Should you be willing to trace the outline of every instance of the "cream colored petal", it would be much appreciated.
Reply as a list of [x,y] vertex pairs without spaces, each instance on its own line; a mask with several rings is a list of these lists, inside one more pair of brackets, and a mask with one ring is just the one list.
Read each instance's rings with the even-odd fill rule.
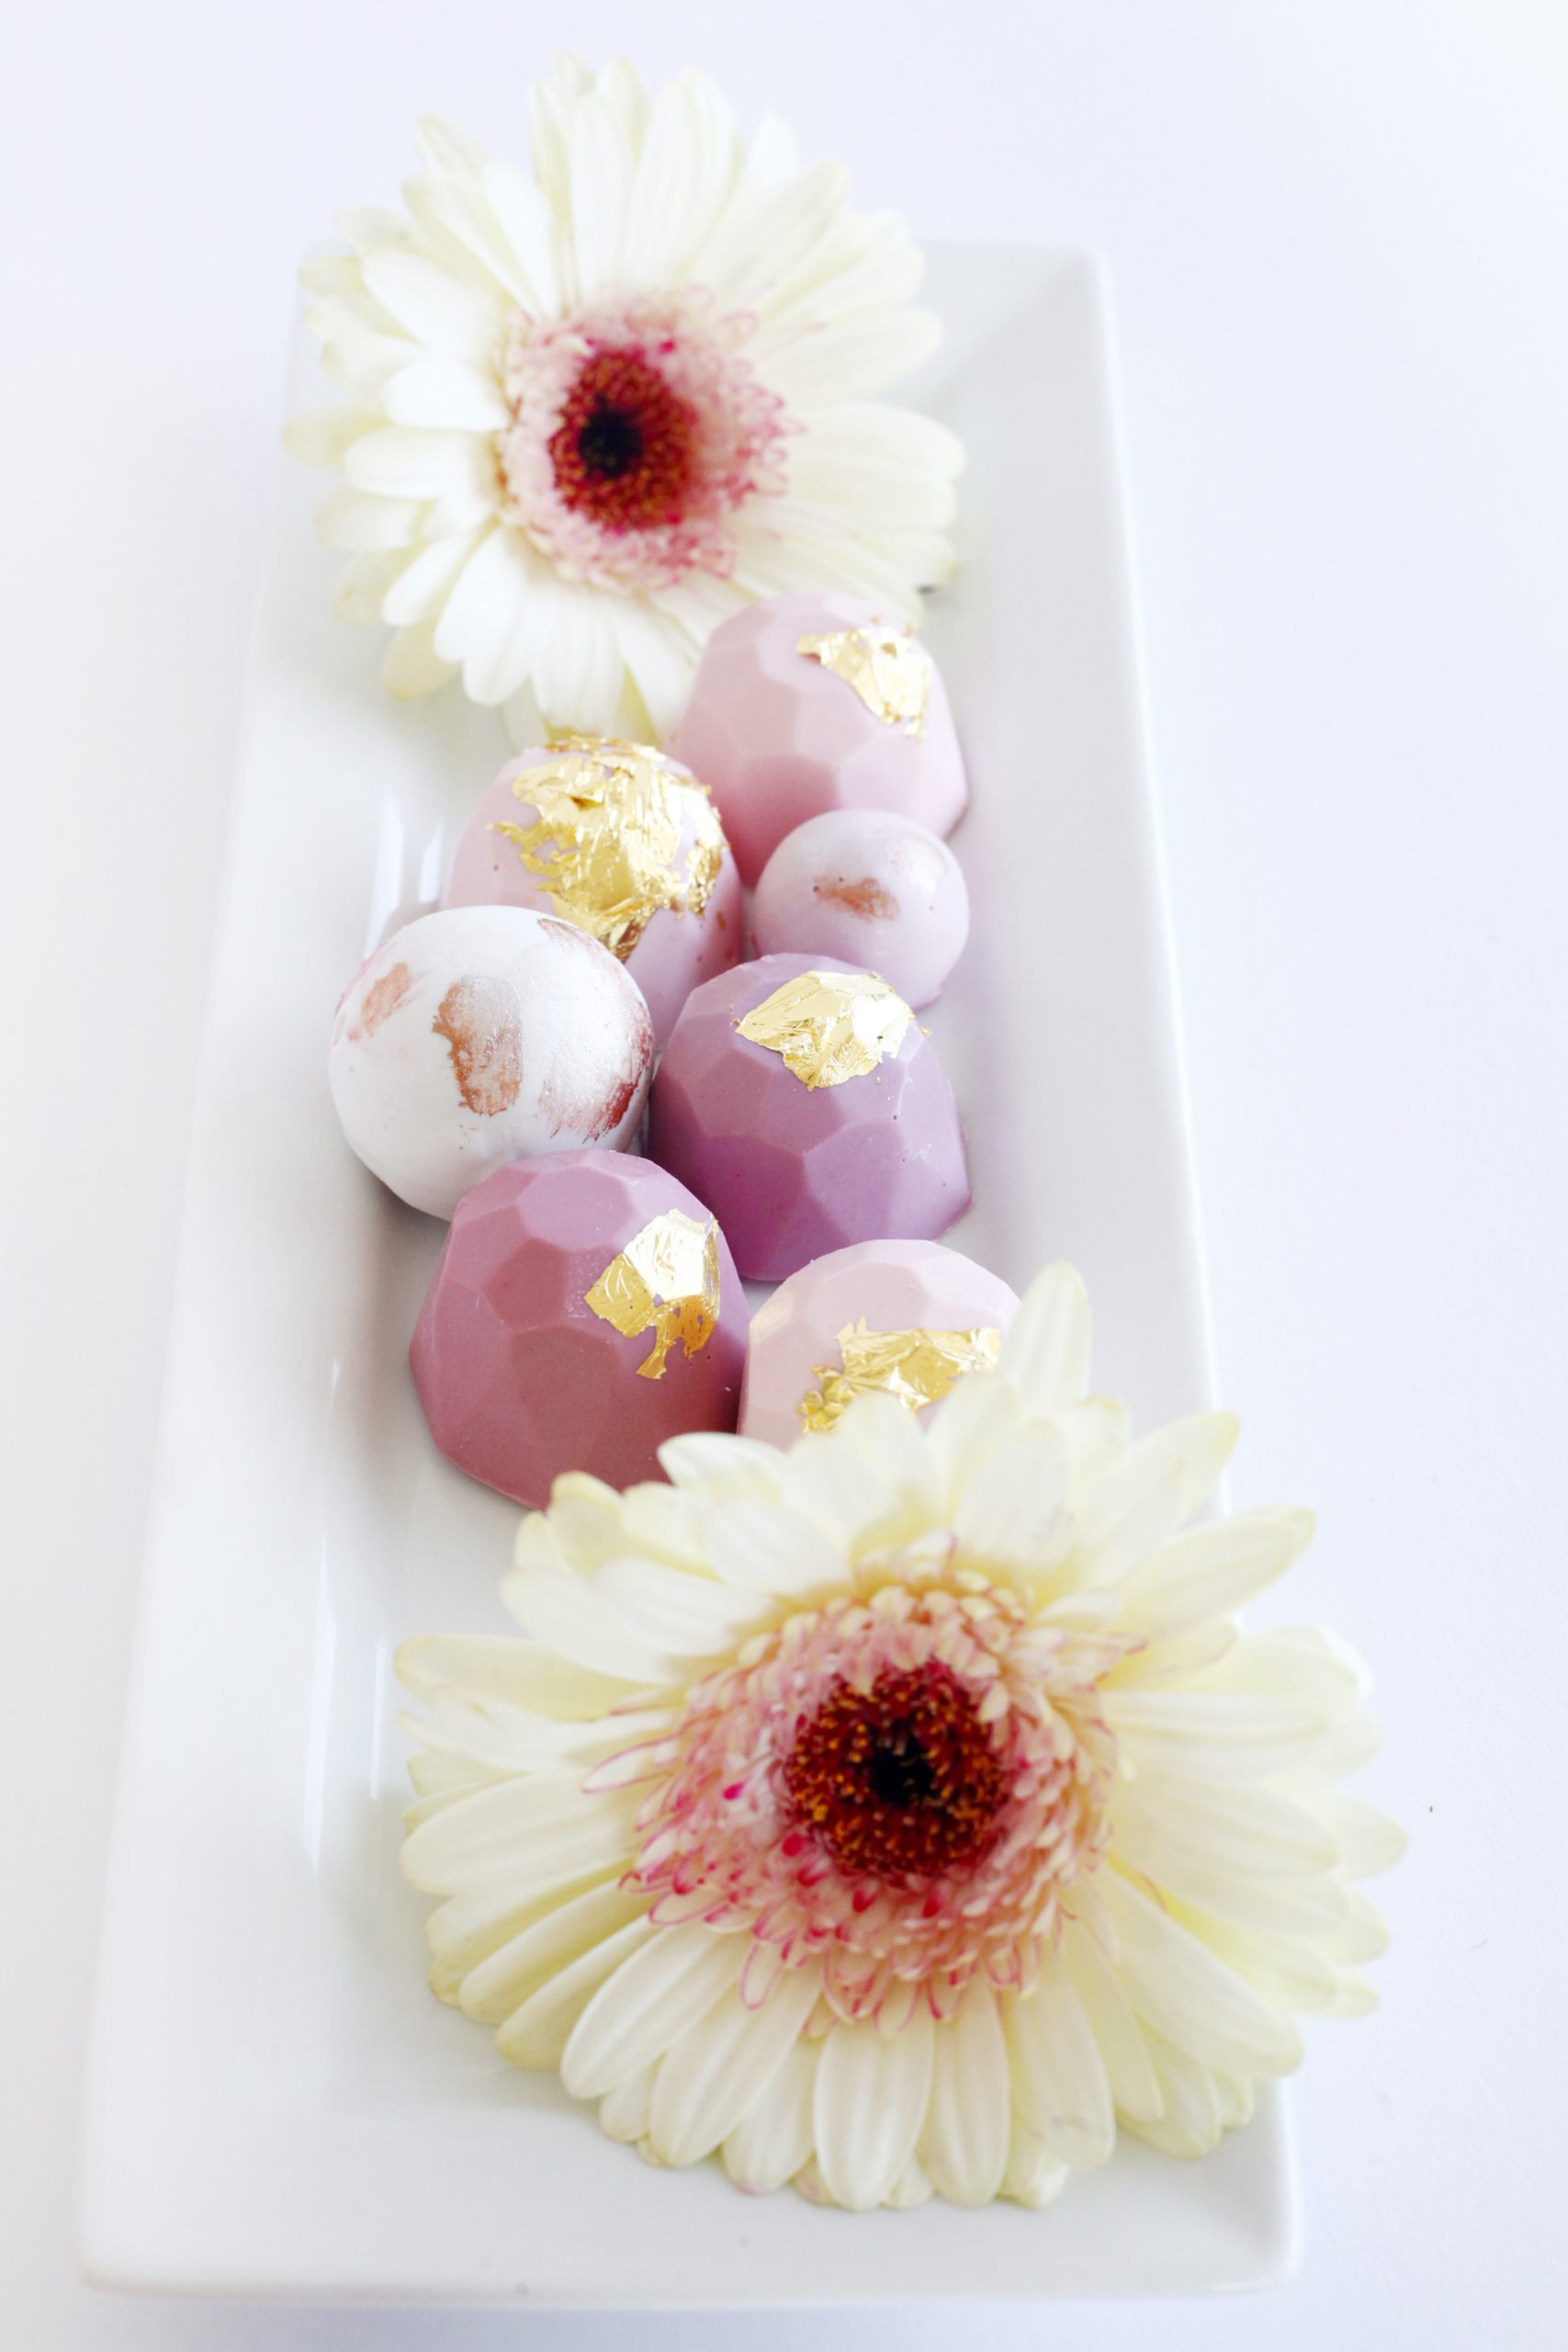
[[525,2068],[549,2069],[559,2067],[571,2037],[587,2008],[609,1978],[649,1945],[657,1934],[645,1917],[632,1921],[602,1942],[592,1947],[535,1991],[503,2024],[495,2035],[498,2051],[509,2063]]
[[716,112],[710,101],[711,85],[687,74],[668,85],[653,100],[627,213],[622,254],[629,283],[660,285],[680,281],[725,199],[735,167],[737,143],[732,120],[722,107]]
[[607,1867],[628,1855],[633,1806],[619,1797],[587,1797],[570,1774],[541,1772],[486,1787],[437,1813],[409,1837],[402,1849],[402,1871],[411,1883],[430,1893],[455,1894],[495,1879],[512,1882],[519,1903],[574,1872]]
[[705,1663],[732,1652],[754,1631],[773,1621],[775,1611],[756,1593],[644,1559],[629,1557],[606,1563],[593,1574],[594,1589],[635,1641],[683,1665]]
[[1048,1421],[1023,1424],[987,1453],[958,1498],[953,1522],[965,1561],[1023,1575],[1043,1575],[1061,1559],[1073,1537],[1073,1522],[1066,1510],[1066,1464],[1061,1447]]
[[570,155],[571,228],[578,299],[592,300],[614,288],[620,280],[623,239],[635,170],[635,158],[626,132],[615,108],[598,90],[585,96],[577,107],[571,123]]
[[1101,1891],[1114,1920],[1118,1938],[1117,1973],[1130,2001],[1146,2026],[1204,2064],[1269,2075],[1289,2073],[1300,2061],[1303,2046],[1293,2021],[1273,2008],[1190,1933],[1112,1870],[1100,1872]]
[[934,2027],[931,2095],[919,2146],[919,2162],[936,2192],[953,2204],[977,2207],[998,2195],[1006,2168],[1011,2132],[1011,2077],[996,1995],[987,1982],[976,1977],[965,1990],[955,2014]]
[[778,1494],[783,1482],[783,1458],[777,1450],[757,1440],[718,1432],[693,1432],[665,1441],[660,1449],[660,1465],[676,1487],[711,1489],[715,1492],[750,1491],[764,1498]]
[[638,2144],[647,2138],[656,2068],[650,2065],[605,2094],[599,2105],[599,2123],[608,2137],[624,2144]]
[[1087,1290],[1076,1270],[1061,1262],[1046,1268],[1030,1285],[1001,1345],[1000,1366],[1032,1418],[1050,1418],[1078,1403],[1087,1390],[1091,1344],[1091,1326]]
[[367,256],[362,272],[367,290],[398,324],[429,350],[491,368],[498,357],[505,331],[505,306],[502,300],[453,276],[434,262],[414,254],[379,250]]
[[1001,2194],[1031,2210],[1043,2210],[1055,2201],[1070,2177],[1070,2168],[1055,2157],[1041,2135],[1032,2131],[1015,2112],[1007,2166]]
[[732,2132],[761,2097],[799,2038],[820,1993],[820,1971],[785,1969],[761,2008],[748,2008],[737,1995],[725,1996],[665,2050],[657,2070],[648,2135],[659,2161],[673,2165],[691,2165],[712,2152]]
[[510,420],[510,410],[491,370],[463,360],[421,357],[389,379],[380,395],[388,417],[396,424],[467,432],[490,432],[504,428]]
[[526,290],[519,299],[530,316],[546,320],[556,315],[561,304],[558,232],[549,204],[538,186],[528,175],[504,162],[491,161],[482,175],[485,198]]
[[1162,2091],[1162,2112],[1157,2120],[1128,2121],[1130,2131],[1164,2154],[1191,2160],[1213,2152],[1224,2128],[1216,2075],[1187,2050],[1171,2045],[1152,2030],[1147,2039]]
[[574,2098],[597,2098],[660,2057],[723,1996],[732,1995],[750,1941],[744,1935],[721,1935],[693,1924],[657,1930],[596,1993],[575,2026],[560,2063],[563,2085]]
[[829,402],[863,399],[908,375],[932,356],[941,339],[941,322],[931,312],[911,310],[855,314],[819,325],[808,325],[768,353],[765,380],[792,407],[805,409]]
[[1057,2159],[1083,2169],[1105,2164],[1114,2150],[1116,2126],[1110,2080],[1089,2018],[1061,1959],[1047,1953],[1037,1984],[1028,1995],[1005,1995],[1002,2007],[1015,2103],[1021,2116]]
[[434,625],[434,644],[440,658],[446,658],[442,643],[442,616],[447,597],[485,536],[478,530],[441,537],[424,546],[406,565],[383,599],[383,616],[394,626],[408,627],[429,621]]
[[1122,1589],[1129,1626],[1151,1637],[1177,1634],[1211,1617],[1230,1615],[1286,1572],[1304,1552],[1314,1532],[1314,1515],[1304,1510],[1277,1508],[1253,1510],[1201,1526],[1174,1540],[1131,1575]]
[[1179,1443],[1168,1443],[1163,1430],[1137,1443],[1088,1487],[1077,1516],[1077,1530],[1066,1572],[1072,1582],[1091,1587],[1117,1585],[1168,1541],[1182,1516],[1188,1475]]
[[841,1589],[849,1573],[844,1554],[812,1523],[773,1503],[743,1496],[713,1504],[704,1520],[705,1554],[717,1576],[750,1593],[772,1595],[799,1600]]
[[565,1968],[649,1910],[648,1897],[626,1894],[615,1882],[603,1883],[567,1902],[525,1928],[473,1968],[461,1987],[460,2005],[466,2014],[483,2023],[499,2024],[513,2014],[533,1993]]
[[735,2186],[750,2194],[766,2194],[783,2186],[801,2170],[812,2150],[815,2083],[819,2046],[797,2039],[755,2103],[724,2141],[723,2165]]
[[1141,1769],[1156,1774],[1172,1770],[1209,1780],[1250,1780],[1280,1774],[1316,1754],[1330,1727],[1321,1708],[1309,1702],[1243,1692],[1118,1686],[1104,1692],[1102,1713],[1120,1740],[1126,1742],[1131,1759]]
[[1124,2119],[1156,2120],[1163,2108],[1157,2077],[1141,2028],[1111,1964],[1092,1936],[1080,1927],[1071,1924],[1063,1937],[1061,1961],[1077,1995],[1103,2064],[1115,2109]]
[[381,619],[385,599],[411,561],[407,550],[400,548],[363,552],[351,557],[339,574],[333,599],[333,609],[338,618],[352,626],[372,626]]
[[638,1637],[585,1575],[540,1564],[513,1571],[503,1582],[502,1590],[508,1608],[525,1630],[578,1666],[639,1685],[660,1685],[672,1679],[676,1662]]
[[834,2024],[824,2040],[818,2069],[814,2102],[814,2135],[817,2161],[829,2193],[837,2204],[854,2211],[868,2211],[886,2201],[914,2153],[926,2113],[932,2080],[934,2030],[929,2012],[920,2008],[898,2034],[887,2040],[872,2025]]
[[1357,1797],[1337,1792],[1315,1799],[1314,1808],[1334,1842],[1339,1871],[1352,1880],[1376,1875],[1393,1867],[1403,1856],[1408,1840],[1402,1826],[1380,1809]]
[[394,497],[436,499],[454,492],[478,496],[493,493],[493,458],[485,440],[471,434],[388,424],[359,438],[345,451],[342,467],[347,478],[357,489]]
[[726,310],[755,310],[770,287],[784,281],[821,243],[844,204],[848,177],[840,164],[824,163],[809,167],[750,209],[728,214],[702,250],[701,275]]
[[402,1643],[394,1654],[394,1668],[404,1686],[417,1699],[429,1700],[445,1685],[456,1685],[478,1696],[493,1696],[540,1714],[575,1721],[596,1719],[625,1700],[627,1686],[617,1679],[592,1674],[561,1659],[542,1644],[510,1636],[423,1636]]

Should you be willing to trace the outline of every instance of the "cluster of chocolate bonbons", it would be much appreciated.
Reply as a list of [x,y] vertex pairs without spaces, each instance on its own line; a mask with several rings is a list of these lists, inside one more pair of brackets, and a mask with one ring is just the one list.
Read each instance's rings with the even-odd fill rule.
[[[962,874],[944,841],[967,800],[962,757],[940,675],[919,640],[844,599],[791,596],[750,607],[715,631],[666,756],[649,746],[584,737],[522,754],[499,775],[459,841],[442,907],[398,931],[362,967],[340,1004],[330,1058],[332,1090],[348,1140],[405,1202],[453,1223],[412,1343],[414,1377],[436,1443],[464,1471],[536,1506],[562,1471],[588,1472],[618,1487],[657,1474],[657,1447],[674,1434],[736,1428],[780,1444],[832,1422],[855,1393],[879,1387],[923,1408],[992,1353],[1016,1302],[1005,1284],[936,1240],[970,1200],[963,1136],[950,1085],[914,1012],[935,998],[964,944],[969,915]],[[741,1276],[783,1284],[750,1324]],[[754,885],[750,961],[742,885]]]

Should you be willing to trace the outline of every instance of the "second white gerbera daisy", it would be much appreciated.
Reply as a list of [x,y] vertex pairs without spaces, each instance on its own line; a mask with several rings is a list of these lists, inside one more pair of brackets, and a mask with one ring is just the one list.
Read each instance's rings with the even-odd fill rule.
[[345,477],[320,514],[322,537],[350,555],[336,601],[344,618],[393,625],[385,674],[395,693],[419,695],[457,672],[476,701],[509,705],[514,734],[536,741],[541,725],[636,735],[668,728],[710,628],[749,599],[793,590],[840,590],[911,620],[922,588],[948,576],[957,441],[932,419],[872,398],[919,363],[937,340],[936,321],[908,307],[922,258],[900,220],[850,212],[840,166],[802,167],[788,130],[769,117],[748,149],[728,107],[705,77],[690,72],[651,96],[624,62],[595,75],[570,56],[529,93],[535,176],[495,160],[450,125],[428,120],[418,134],[423,170],[405,188],[409,217],[362,208],[339,219],[350,252],[307,264],[308,319],[344,403],[297,418],[288,438],[296,454]]
[[405,1871],[443,1901],[429,1921],[436,1992],[495,2029],[503,2056],[559,2070],[569,2092],[598,2101],[604,2130],[675,2166],[720,2152],[732,2179],[751,2191],[785,2184],[841,2206],[1052,2199],[1071,2169],[1104,2163],[1121,2125],[1175,2155],[1200,2155],[1250,2113],[1255,2082],[1296,2065],[1299,2014],[1357,2015],[1371,1997],[1355,1965],[1382,1948],[1378,1916],[1350,1883],[1394,1859],[1399,1833],[1336,1787],[1376,1746],[1354,1660],[1318,1632],[1241,1633],[1234,1611],[1292,1564],[1311,1532],[1306,1513],[1266,1510],[1179,1532],[1217,1480],[1235,1434],[1228,1416],[1203,1413],[1132,1445],[1122,1408],[1088,1396],[1089,1313],[1077,1276],[1056,1268],[1032,1289],[992,1371],[969,1374],[922,1428],[897,1400],[871,1395],[786,1455],[741,1438],[682,1438],[663,1450],[672,1484],[615,1492],[573,1476],[524,1525],[507,1599],[529,1639],[415,1641],[398,1665],[423,1701]]

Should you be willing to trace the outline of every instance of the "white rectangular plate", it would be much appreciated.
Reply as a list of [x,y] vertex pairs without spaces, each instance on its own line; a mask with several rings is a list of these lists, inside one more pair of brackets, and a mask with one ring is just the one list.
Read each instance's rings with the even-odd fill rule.
[[[324,1038],[338,990],[397,912],[434,897],[456,830],[502,752],[497,719],[449,695],[413,711],[393,706],[376,683],[377,645],[330,618],[331,563],[310,530],[318,484],[289,469],[280,488],[249,679],[107,1899],[87,2126],[84,2259],[103,2283],[385,2301],[677,2305],[1148,2293],[1265,2281],[1291,2267],[1296,2224],[1288,2130],[1277,2101],[1204,2164],[1183,2167],[1130,2143],[1047,2213],[824,2214],[791,2194],[743,2200],[715,2168],[660,2174],[605,2140],[552,2082],[507,2070],[485,2032],[435,2003],[424,1986],[421,1909],[396,1871],[405,1781],[389,1657],[410,1632],[494,1628],[515,1512],[438,1460],[421,1423],[404,1350],[442,1229],[393,1202],[343,1148],[324,1088]],[[1019,1286],[1048,1258],[1070,1257],[1087,1274],[1097,1316],[1097,1376],[1152,1421],[1210,1399],[1201,1267],[1138,666],[1104,278],[1086,254],[971,247],[934,254],[930,293],[949,334],[921,393],[968,442],[961,573],[930,624],[968,746],[975,800],[959,839],[977,917],[975,941],[933,1025],[966,1114],[977,1206],[952,1238]]]

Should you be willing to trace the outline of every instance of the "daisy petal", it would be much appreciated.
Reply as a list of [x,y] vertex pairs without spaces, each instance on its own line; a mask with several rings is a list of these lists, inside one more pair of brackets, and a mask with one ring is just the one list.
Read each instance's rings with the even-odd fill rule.
[[815,2081],[818,2054],[817,2045],[797,2039],[757,2100],[725,2140],[722,2152],[725,2169],[735,2185],[750,2194],[766,2194],[781,2187],[801,2170],[812,2152]]
[[462,360],[422,358],[390,378],[381,394],[387,415],[393,423],[449,430],[488,432],[504,428],[510,420],[510,409],[491,372]]
[[860,2211],[885,2203],[912,2157],[929,2102],[933,2068],[934,2028],[929,2013],[919,2010],[901,2032],[889,2041],[872,2027],[835,2023],[824,2041],[818,2069],[814,2105],[814,2135],[817,2161],[829,2193],[838,2205]]
[[488,368],[493,366],[505,332],[504,306],[417,254],[379,250],[367,256],[363,270],[365,287],[388,315],[428,350]]
[[497,2050],[511,2064],[528,2069],[559,2067],[570,2039],[587,2008],[610,1978],[651,1943],[657,1933],[645,1917],[634,1920],[581,1955],[530,1995],[496,2032]]
[[760,2010],[749,2008],[737,1998],[721,2000],[665,2051],[657,2070],[648,2135],[655,2154],[667,2165],[682,2165],[699,2161],[726,2140],[761,2095],[800,2036],[819,1995],[820,1980],[817,1969],[786,1970]]
[[1119,1945],[1117,1971],[1133,2006],[1150,2029],[1204,2064],[1272,2075],[1291,2072],[1301,2060],[1301,2041],[1293,2021],[1274,2010],[1190,1932],[1114,1871],[1104,1872],[1102,1893],[1116,1925]]
[[1112,1967],[1092,1937],[1075,1924],[1065,1934],[1060,1954],[1103,2062],[1115,2109],[1123,2119],[1157,2120],[1163,2105],[1158,2080],[1142,2031]]
[[1152,1636],[1177,1634],[1210,1616],[1231,1614],[1288,1570],[1303,1553],[1314,1531],[1313,1514],[1300,1510],[1268,1509],[1239,1514],[1197,1529],[1169,1544],[1127,1579],[1123,1591],[1127,1616],[1139,1631]]
[[1001,1345],[999,1366],[1032,1417],[1044,1419],[1077,1404],[1086,1393],[1090,1356],[1091,1329],[1087,1292],[1080,1276],[1069,1266],[1058,1264],[1046,1269],[1029,1287]]
[[995,1993],[983,1978],[976,1978],[967,1988],[953,2017],[935,2026],[931,2096],[919,2146],[920,2163],[936,2192],[960,2206],[978,2206],[997,2196],[1007,2165],[1011,2129],[1010,2072]]
[[575,2098],[597,2098],[660,2056],[724,1995],[733,1995],[749,1940],[741,1936],[716,1935],[704,1926],[685,1926],[657,1930],[593,1996],[574,2029],[560,2063],[563,2084]]
[[1002,2007],[1014,2096],[1020,2113],[1056,2158],[1078,2168],[1093,2168],[1109,2160],[1115,2144],[1115,2118],[1109,2079],[1100,2047],[1069,1975],[1056,1955],[1045,1958],[1036,1986],[1029,1995],[1006,1995]]
[[461,1989],[460,2004],[466,2014],[483,2023],[500,2024],[515,2012],[536,1990],[625,1926],[647,1914],[647,1899],[626,1894],[617,1883],[603,1883],[566,1902],[524,1929],[478,1964],[468,1974]]

